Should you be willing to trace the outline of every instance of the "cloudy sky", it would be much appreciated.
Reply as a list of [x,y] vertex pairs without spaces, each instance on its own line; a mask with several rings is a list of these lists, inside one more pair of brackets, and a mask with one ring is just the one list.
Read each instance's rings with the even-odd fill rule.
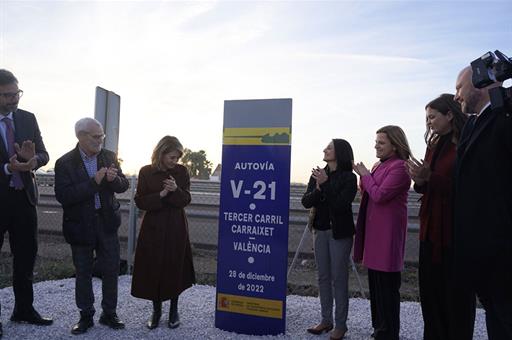
[[306,182],[312,166],[322,165],[322,150],[331,138],[345,138],[353,145],[356,159],[371,165],[376,160],[373,147],[376,129],[389,124],[400,125],[405,131],[415,155],[422,157],[424,150],[424,105],[440,93],[454,91],[455,79],[459,70],[487,51],[497,49],[512,55],[512,1],[221,1],[199,2],[149,1],[0,1],[0,67],[15,72],[25,93],[19,106],[35,113],[51,156],[50,168],[56,159],[75,145],[73,125],[81,117],[94,115],[95,86],[101,86],[121,95],[120,157],[124,159],[124,172],[136,173],[139,167],[148,163],[152,149],[162,135],[176,135],[191,150],[203,149],[216,165],[221,159],[223,101],[237,99],[293,98],[292,181]]

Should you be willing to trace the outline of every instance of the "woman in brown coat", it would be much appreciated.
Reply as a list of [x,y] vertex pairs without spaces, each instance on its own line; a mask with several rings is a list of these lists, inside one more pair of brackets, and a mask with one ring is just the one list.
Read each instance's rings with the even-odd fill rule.
[[136,297],[153,301],[153,313],[147,324],[148,328],[153,329],[158,326],[161,315],[162,302],[170,299],[170,308],[168,326],[173,329],[179,326],[178,301],[179,294],[195,283],[195,274],[193,266],[192,255],[188,232],[187,220],[184,209],[191,201],[190,188],[190,180],[187,169],[183,166],[177,163],[183,152],[183,148],[177,137],[165,136],[159,141],[152,154],[152,164],[142,167],[139,173],[135,201],[138,208],[145,211],[138,239],[135,257],[131,294]]

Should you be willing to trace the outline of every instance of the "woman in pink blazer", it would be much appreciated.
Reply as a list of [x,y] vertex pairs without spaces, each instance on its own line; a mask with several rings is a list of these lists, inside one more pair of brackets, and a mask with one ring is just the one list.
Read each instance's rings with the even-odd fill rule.
[[374,330],[373,337],[377,340],[398,340],[400,324],[399,318],[400,306],[400,298],[401,272],[403,268],[405,244],[407,229],[407,199],[411,181],[406,166],[406,161],[410,158],[411,154],[407,139],[402,129],[397,126],[385,126],[377,131],[375,148],[378,161],[370,172],[363,163],[354,164],[354,169],[359,176],[362,195],[362,199],[356,227],[356,233],[354,247],[354,260],[363,263],[368,269],[372,322]]

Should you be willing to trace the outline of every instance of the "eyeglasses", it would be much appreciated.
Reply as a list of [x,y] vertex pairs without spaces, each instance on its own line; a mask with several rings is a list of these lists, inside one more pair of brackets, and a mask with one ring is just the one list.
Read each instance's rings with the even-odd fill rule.
[[10,93],[0,93],[0,96],[5,98],[10,99],[21,98],[23,95],[23,91],[21,90],[16,91],[18,92]]
[[88,132],[84,132],[91,137],[96,140],[102,140],[107,136],[104,134],[92,134]]

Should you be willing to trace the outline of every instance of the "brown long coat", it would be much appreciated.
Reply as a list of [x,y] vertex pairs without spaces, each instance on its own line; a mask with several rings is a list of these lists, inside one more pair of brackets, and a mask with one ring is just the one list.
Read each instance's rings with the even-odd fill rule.
[[[187,221],[184,209],[191,201],[190,188],[190,179],[186,168],[180,164],[167,171],[159,170],[151,165],[147,165],[140,169],[135,201],[138,208],[145,211],[136,249],[131,294],[136,297],[150,300],[163,301],[176,297],[195,282],[195,275],[189,238]],[[161,199],[159,194],[163,187],[163,181],[170,175],[175,178],[178,189]]]

